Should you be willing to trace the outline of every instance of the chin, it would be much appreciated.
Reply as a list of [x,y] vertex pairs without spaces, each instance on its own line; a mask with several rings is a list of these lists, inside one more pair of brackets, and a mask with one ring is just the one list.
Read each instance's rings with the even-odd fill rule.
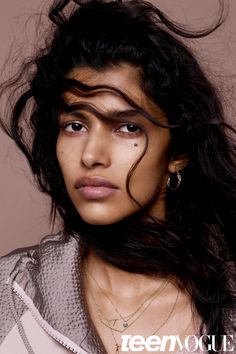
[[113,224],[113,222],[108,222],[105,220],[106,221],[102,220],[95,220],[97,219],[93,220],[84,218],[83,219],[87,224],[97,226],[95,225],[100,226]]
[[106,216],[100,216],[99,218],[97,214],[96,217],[91,217],[91,215],[83,215],[83,213],[79,213],[81,218],[88,224],[93,225],[98,225],[98,226],[115,224],[115,223],[120,221],[124,218],[108,218],[106,214]]
[[108,212],[104,213],[98,213],[100,212],[92,213],[84,213],[78,210],[78,212],[80,216],[87,224],[94,225],[111,225],[123,220],[127,218],[130,215],[109,215],[109,213]]
[[94,225],[98,225],[102,226],[114,224],[120,222],[138,214],[138,210],[135,208],[125,208],[122,204],[116,205],[110,205],[99,203],[87,203],[83,205],[79,202],[76,206],[77,211],[80,216],[87,224]]

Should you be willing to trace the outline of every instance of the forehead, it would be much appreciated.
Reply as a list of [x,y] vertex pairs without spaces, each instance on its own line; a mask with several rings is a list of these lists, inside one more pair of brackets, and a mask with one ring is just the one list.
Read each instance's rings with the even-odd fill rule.
[[[89,86],[106,85],[120,90],[124,93],[142,108],[155,117],[163,117],[163,113],[159,107],[150,99],[145,94],[141,88],[141,69],[124,63],[118,65],[110,66],[99,71],[89,67],[74,68],[67,76],[69,78],[76,79]],[[78,97],[71,93],[65,93],[65,98],[68,103],[72,103],[81,101],[91,103],[100,110],[105,111],[113,109],[111,108],[122,109],[131,107],[124,99],[111,92],[106,92],[88,98]]]

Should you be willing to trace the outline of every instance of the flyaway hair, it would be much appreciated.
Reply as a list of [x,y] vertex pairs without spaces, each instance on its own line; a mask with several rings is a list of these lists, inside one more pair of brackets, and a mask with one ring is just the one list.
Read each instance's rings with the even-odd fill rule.
[[[174,280],[191,295],[192,301],[203,321],[208,333],[216,335],[218,348],[221,344],[221,335],[229,332],[234,324],[230,314],[235,307],[235,285],[228,281],[232,276],[235,259],[234,236],[236,225],[236,167],[235,130],[226,122],[221,102],[217,91],[211,83],[190,50],[183,43],[183,38],[200,38],[212,33],[225,21],[224,3],[220,0],[218,17],[207,29],[194,31],[172,21],[156,6],[142,0],[118,1],[106,1],[100,0],[80,1],[62,0],[53,2],[49,12],[52,27],[43,48],[22,67],[17,75],[1,86],[2,95],[9,91],[14,93],[15,100],[11,102],[11,111],[8,125],[2,117],[2,126],[25,155],[41,190],[51,197],[53,208],[63,219],[65,230],[70,233],[78,233],[85,248],[93,248],[103,260],[126,271],[164,277]],[[97,90],[110,90],[128,102],[146,118],[157,124],[161,124],[156,117],[151,117],[122,92],[115,92],[113,87],[88,87],[82,83],[68,80],[68,74],[74,68],[89,67],[99,71],[115,66],[125,63],[140,69],[140,85],[145,94],[164,112],[168,119],[168,125],[162,129],[170,129],[171,137],[170,157],[186,155],[189,163],[182,173],[182,182],[177,191],[166,190],[167,216],[165,221],[150,216],[150,222],[141,222],[139,216],[146,209],[140,206],[140,212],[113,225],[99,226],[86,224],[78,214],[67,193],[56,155],[56,143],[59,130],[58,116],[65,107],[62,94],[66,90],[76,90],[79,95],[92,94]],[[132,166],[127,178],[127,189],[129,192],[129,181],[136,166]]]

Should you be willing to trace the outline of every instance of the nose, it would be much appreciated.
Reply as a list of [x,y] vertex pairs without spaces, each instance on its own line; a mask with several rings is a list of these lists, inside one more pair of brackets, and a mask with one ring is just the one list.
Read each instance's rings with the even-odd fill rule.
[[81,160],[81,164],[85,167],[90,169],[95,167],[96,166],[100,166],[107,167],[110,165],[111,161],[110,157],[108,140],[102,132],[95,131],[94,133],[89,133],[85,142],[82,153]]

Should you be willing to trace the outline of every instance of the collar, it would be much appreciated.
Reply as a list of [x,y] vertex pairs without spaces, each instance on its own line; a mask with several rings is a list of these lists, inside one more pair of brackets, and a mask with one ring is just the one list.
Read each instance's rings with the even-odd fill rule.
[[89,353],[104,354],[106,353],[105,349],[90,318],[86,305],[82,279],[82,249],[80,243],[79,235],[69,235],[61,232],[56,235],[47,236],[42,239],[41,243],[18,262],[18,270],[15,280],[24,290],[28,297],[30,297],[43,319],[54,329],[71,340],[83,349]]

